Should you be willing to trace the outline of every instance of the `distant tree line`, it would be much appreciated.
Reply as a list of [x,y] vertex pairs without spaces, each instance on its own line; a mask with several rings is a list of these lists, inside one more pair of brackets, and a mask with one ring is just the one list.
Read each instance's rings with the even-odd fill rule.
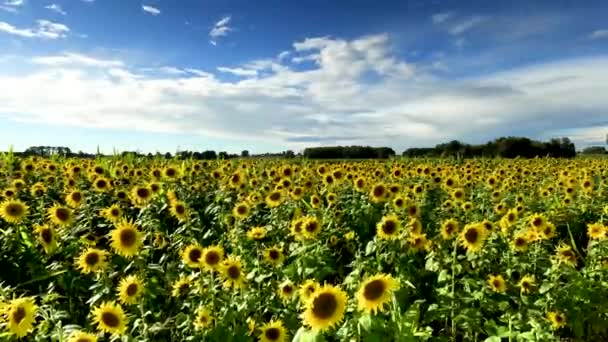
[[355,146],[354,146],[335,146],[331,147],[316,147],[306,148],[303,152],[303,157],[314,159],[386,159],[395,156],[395,152],[392,148],[386,147]]
[[582,150],[581,154],[586,155],[597,155],[608,154],[608,151],[602,146],[591,146]]
[[433,148],[411,148],[404,151],[402,155],[406,157],[448,157],[452,156],[465,158],[478,157],[492,157],[513,158],[518,157],[529,158],[540,157],[571,158],[576,156],[575,146],[568,137],[558,138],[554,138],[547,142],[542,142],[523,137],[501,137],[485,144],[477,145],[466,144],[457,140],[437,145]]

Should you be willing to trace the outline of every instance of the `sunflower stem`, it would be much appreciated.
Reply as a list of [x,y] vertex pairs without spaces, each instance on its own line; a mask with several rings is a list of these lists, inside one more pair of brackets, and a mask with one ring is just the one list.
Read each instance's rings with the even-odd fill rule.
[[457,244],[457,240],[454,240],[453,245],[454,245],[452,255],[452,260],[451,271],[452,275],[451,284],[451,312],[450,317],[451,331],[453,339],[455,339],[454,315],[455,311],[454,303],[455,289],[455,268],[456,264]]

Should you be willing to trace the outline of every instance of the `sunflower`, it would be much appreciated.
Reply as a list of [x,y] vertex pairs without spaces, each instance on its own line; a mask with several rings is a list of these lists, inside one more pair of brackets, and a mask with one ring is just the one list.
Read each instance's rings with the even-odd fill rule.
[[263,227],[254,227],[247,232],[247,237],[252,240],[261,240],[265,238],[267,234],[267,230]]
[[395,210],[399,210],[403,209],[406,203],[406,201],[404,197],[400,196],[397,196],[393,199],[392,203]]
[[572,266],[576,266],[577,262],[576,255],[575,253],[570,246],[567,245],[562,243],[558,246],[557,251],[556,257],[558,262],[561,264],[566,264]]
[[304,222],[302,226],[302,232],[304,237],[308,239],[313,239],[320,233],[321,229],[321,225],[316,217],[308,217]]
[[302,230],[303,230],[303,227],[306,220],[306,218],[299,218],[292,221],[290,226],[290,230],[291,234],[295,237],[296,240],[300,240],[304,238]]
[[132,188],[131,193],[131,198],[133,202],[133,204],[139,207],[142,207],[146,205],[151,199],[153,194],[151,189],[149,187],[143,186],[136,186]]
[[107,253],[106,251],[94,248],[87,248],[76,260],[77,266],[81,269],[82,273],[86,274],[102,270],[106,267],[107,263],[106,259]]
[[285,328],[281,320],[275,321],[274,320],[260,327],[261,333],[259,337],[260,342],[283,342],[287,341],[287,333]]
[[466,248],[468,252],[478,252],[482,247],[484,243],[487,233],[485,229],[482,225],[476,224],[467,224],[464,228],[460,235],[460,243]]
[[444,240],[449,240],[453,238],[453,237],[457,235],[459,228],[458,222],[454,219],[450,219],[448,220],[443,222],[442,226],[441,227],[441,235]]
[[179,221],[182,222],[186,221],[189,217],[189,211],[185,204],[184,203],[179,201],[176,201],[172,203],[170,207],[170,211],[171,215]]
[[542,231],[548,222],[545,216],[541,214],[534,214],[530,217],[529,221],[529,225],[534,229],[538,231]]
[[186,275],[181,275],[179,279],[173,282],[172,287],[172,292],[171,292],[173,297],[180,297],[189,294],[192,288],[192,277],[184,276]]
[[123,309],[120,305],[114,302],[105,302],[92,310],[93,321],[97,324],[97,331],[118,335],[123,335],[126,331],[128,321]]
[[42,246],[46,254],[48,254],[53,252],[57,246],[57,237],[55,231],[53,227],[49,225],[35,225],[34,232],[36,233],[38,240]]
[[556,229],[554,225],[550,222],[548,222],[543,229],[539,232],[541,238],[542,237],[544,239],[549,239],[553,238],[556,234]]
[[487,281],[488,284],[491,290],[497,293],[503,293],[505,292],[507,288],[506,283],[502,275],[490,275]]
[[8,199],[10,200],[6,200],[0,204],[0,217],[9,223],[18,223],[22,221],[27,214],[29,208],[26,204],[19,200],[12,200]]
[[142,235],[137,226],[131,221],[124,219],[117,224],[115,229],[111,231],[111,246],[117,254],[127,258],[131,258],[138,253],[143,243]]
[[590,238],[596,240],[598,240],[606,238],[607,231],[605,226],[599,223],[594,223],[592,224],[588,224],[587,227],[587,233]]
[[412,234],[408,239],[407,241],[409,246],[415,251],[419,251],[424,250],[428,248],[430,244],[429,240],[426,238],[426,234]]
[[389,215],[383,217],[376,227],[377,234],[378,238],[386,240],[392,240],[396,239],[399,235],[401,228],[401,223],[396,215]]
[[245,280],[243,272],[242,265],[239,259],[234,257],[230,257],[224,261],[222,267],[222,274],[225,280],[224,285],[227,288],[240,288],[244,286],[244,282]]
[[67,342],[97,342],[97,336],[93,334],[82,331],[76,331],[71,334],[71,335]]
[[33,326],[35,322],[35,318],[38,308],[33,297],[21,297],[10,301],[3,309],[7,323],[7,327],[10,333],[20,338],[24,337],[33,330]]
[[265,201],[268,207],[271,208],[277,207],[281,204],[283,199],[283,195],[281,191],[279,190],[275,190],[271,192],[266,196]]
[[141,295],[143,291],[143,282],[137,275],[131,275],[126,277],[121,280],[117,289],[119,300],[122,304],[128,305],[135,304]]
[[67,194],[65,200],[69,207],[75,208],[79,207],[84,201],[84,196],[82,192],[78,190],[74,190]]
[[547,312],[546,316],[549,321],[550,321],[552,328],[556,330],[561,328],[565,326],[567,321],[566,317],[563,313],[554,311],[550,311],[552,312]]
[[292,299],[294,294],[296,290],[294,285],[291,281],[287,280],[286,280],[279,284],[278,291],[279,297],[283,299],[284,301],[288,301]]
[[322,203],[321,198],[316,195],[312,195],[310,199],[310,205],[314,208],[316,209],[320,207]]
[[266,248],[263,253],[264,257],[264,261],[273,266],[276,266],[282,264],[284,259],[284,255],[282,250],[281,248],[277,246],[273,246],[273,247]]
[[110,188],[110,183],[108,179],[102,177],[95,179],[95,181],[93,183],[93,188],[95,191],[102,192],[108,191]]
[[346,293],[337,287],[329,285],[325,285],[314,292],[306,304],[306,308],[301,316],[304,325],[308,326],[314,331],[323,331],[331,328],[343,320],[346,304],[348,299]]
[[515,236],[511,243],[512,247],[515,251],[522,252],[526,250],[528,246],[529,242],[528,238],[528,234],[522,233],[520,233]]
[[417,218],[411,218],[407,225],[408,229],[409,227],[410,234],[415,235],[421,235],[422,233],[422,225],[421,221]]
[[49,208],[47,212],[47,216],[55,225],[62,226],[67,226],[72,222],[73,218],[73,214],[71,209],[67,207],[63,206],[59,204],[56,204]]
[[518,285],[520,288],[521,293],[526,294],[530,293],[533,287],[536,285],[534,276],[532,275],[526,274],[528,275],[523,276],[519,282],[518,281]]
[[190,244],[183,250],[182,255],[182,260],[185,264],[191,268],[200,268],[202,265],[203,249],[199,245],[195,244]]
[[172,179],[176,179],[179,175],[177,169],[172,166],[166,166],[163,171],[163,175],[167,178]]
[[318,283],[313,279],[309,279],[299,286],[299,293],[300,299],[303,303],[307,302],[311,297],[320,287],[319,283]]
[[379,203],[383,201],[387,198],[388,193],[387,189],[385,185],[381,183],[379,183],[374,185],[370,191],[369,195],[373,203]]
[[213,323],[213,319],[210,312],[206,307],[200,306],[196,311],[196,317],[194,321],[194,323],[195,329],[200,331],[205,329],[209,327]]
[[201,261],[204,268],[210,271],[214,271],[217,270],[224,258],[224,251],[222,247],[218,246],[210,246],[203,249]]
[[247,217],[250,211],[250,209],[249,205],[245,202],[242,202],[238,204],[233,208],[232,213],[234,217],[239,219],[243,219]]
[[367,313],[376,313],[379,311],[383,311],[385,305],[391,301],[393,292],[399,288],[399,283],[392,276],[384,274],[377,274],[370,277],[362,283],[357,293],[358,309]]
[[118,204],[114,204],[109,207],[106,208],[101,211],[101,215],[109,221],[113,223],[115,223],[119,222],[122,218],[123,212],[121,208]]

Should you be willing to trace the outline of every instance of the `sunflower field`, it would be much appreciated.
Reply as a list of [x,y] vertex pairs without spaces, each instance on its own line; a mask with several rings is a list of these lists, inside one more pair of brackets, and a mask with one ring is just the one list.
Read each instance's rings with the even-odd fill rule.
[[124,157],[102,157],[95,159],[17,157],[9,153],[0,157],[0,341],[59,341],[63,342],[134,341],[608,341],[608,159],[473,159],[395,159],[384,161],[314,161],[303,159],[252,159],[207,161]]

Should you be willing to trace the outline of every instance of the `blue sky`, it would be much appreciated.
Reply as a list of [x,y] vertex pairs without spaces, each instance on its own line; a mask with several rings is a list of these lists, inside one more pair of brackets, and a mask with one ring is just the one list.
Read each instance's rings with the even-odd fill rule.
[[540,140],[568,134],[580,147],[603,142],[608,131],[608,35],[607,1],[314,1],[158,0],[150,1],[110,0],[0,0],[0,150],[12,145],[19,151],[33,145],[59,145],[86,151],[138,150],[149,152],[183,149],[266,152],[320,145],[347,144],[389,145],[399,151],[412,146],[430,146],[453,138],[477,144],[502,135],[526,135]]

